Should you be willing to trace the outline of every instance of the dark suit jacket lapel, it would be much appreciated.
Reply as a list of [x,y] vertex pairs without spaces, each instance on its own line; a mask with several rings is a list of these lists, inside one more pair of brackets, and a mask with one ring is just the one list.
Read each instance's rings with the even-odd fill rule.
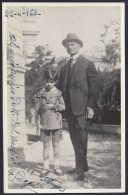
[[70,65],[70,60],[69,60],[66,65],[65,68],[65,74],[63,75],[64,77],[64,84],[66,88],[67,85],[68,73],[69,73]]

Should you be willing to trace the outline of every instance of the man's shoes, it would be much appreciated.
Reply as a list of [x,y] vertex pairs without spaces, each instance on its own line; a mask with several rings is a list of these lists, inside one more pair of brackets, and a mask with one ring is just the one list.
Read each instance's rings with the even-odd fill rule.
[[77,181],[79,181],[84,180],[85,176],[84,178],[84,172],[83,172],[80,170],[76,170],[76,175],[74,179]]
[[74,177],[75,181],[79,181],[84,180],[85,176],[84,178],[84,175],[76,175],[75,179]]
[[75,168],[66,172],[69,174],[73,174],[76,173],[76,169]]
[[[69,174],[73,174],[76,173],[76,169],[73,169],[66,172]],[[87,166],[84,168],[84,172],[90,171],[89,170],[89,166]]]

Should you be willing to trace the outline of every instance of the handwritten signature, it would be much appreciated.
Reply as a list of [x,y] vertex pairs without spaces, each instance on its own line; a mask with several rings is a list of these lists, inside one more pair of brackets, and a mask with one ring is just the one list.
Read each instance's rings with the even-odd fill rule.
[[[59,189],[59,191],[63,192],[66,190],[61,188],[62,182],[59,182],[61,181],[48,177],[44,177],[46,178],[42,178],[41,181],[43,181],[48,184],[53,186],[54,187]],[[61,184],[61,185],[60,186],[60,184]]]

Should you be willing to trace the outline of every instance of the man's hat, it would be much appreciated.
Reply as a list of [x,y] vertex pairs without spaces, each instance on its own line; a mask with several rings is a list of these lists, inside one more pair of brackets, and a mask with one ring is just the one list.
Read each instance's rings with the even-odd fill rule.
[[75,33],[70,33],[66,36],[68,37],[62,41],[63,46],[66,47],[66,44],[69,42],[76,42],[80,44],[82,48],[83,44],[82,39],[81,41]]

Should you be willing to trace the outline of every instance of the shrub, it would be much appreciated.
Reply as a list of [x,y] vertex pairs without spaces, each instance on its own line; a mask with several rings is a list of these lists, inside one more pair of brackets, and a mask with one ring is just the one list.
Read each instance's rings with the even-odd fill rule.
[[[110,119],[113,120],[113,124],[114,123],[118,122],[119,124],[120,117],[119,113],[116,112],[120,111],[120,69],[116,69],[111,72],[105,72],[107,71],[102,72],[98,72],[98,84],[99,88],[98,89],[97,104],[95,120],[96,123],[107,123],[108,119],[107,120],[107,116],[109,117],[109,113],[111,113],[107,111],[112,111],[113,113],[117,113],[118,116],[112,116],[116,118],[114,119]],[[106,119],[104,118],[105,116],[106,115]],[[108,114],[106,114],[107,112]],[[110,122],[111,124],[111,121]]]

